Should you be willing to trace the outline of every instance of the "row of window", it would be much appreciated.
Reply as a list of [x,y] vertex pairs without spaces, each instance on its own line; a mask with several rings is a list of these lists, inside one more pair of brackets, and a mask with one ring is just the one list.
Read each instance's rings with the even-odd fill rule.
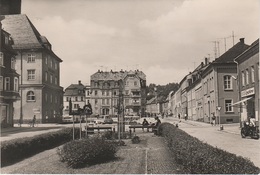
[[12,90],[16,92],[20,91],[19,90],[19,88],[18,83],[19,85],[18,79],[19,78],[15,77],[14,78],[13,88],[11,88],[11,79],[12,78],[8,77],[3,78],[3,76],[0,76],[0,90],[10,91]]
[[[256,67],[252,66],[251,67],[246,69],[242,71],[241,72],[242,82],[242,86],[245,86],[249,84],[250,82],[253,83],[255,82],[255,77],[256,75],[255,68]],[[259,71],[259,62],[257,65]]]
[[[31,102],[35,102],[36,100],[36,96],[34,92],[35,91],[28,91],[26,96],[26,100]],[[46,92],[45,97],[45,102],[47,102],[54,103],[52,102],[57,103],[58,103],[58,96],[54,96],[54,98],[52,94],[49,94],[49,99],[50,99],[48,102],[48,95]]]
[[[0,52],[0,66],[4,66],[4,53],[2,52]],[[15,69],[15,66],[16,60],[13,56],[11,59],[11,69]]]
[[[58,63],[50,58],[51,57],[47,56],[45,58],[45,63],[47,66],[49,62],[50,67],[56,69],[57,71],[58,67]],[[27,56],[27,63],[35,63],[36,61],[36,54],[34,53],[28,53]]]
[[85,101],[85,99],[82,95],[81,97],[74,97],[72,100],[70,97],[66,97],[66,99],[67,103],[70,99],[73,101]]
[[[45,81],[48,82],[48,78],[48,76],[50,81],[49,82],[52,84],[53,83],[57,85],[58,85],[58,78],[55,76],[51,74],[50,73],[50,76],[48,72],[45,72]],[[35,80],[36,78],[36,70],[34,69],[31,69],[27,70],[27,79],[30,80]]]

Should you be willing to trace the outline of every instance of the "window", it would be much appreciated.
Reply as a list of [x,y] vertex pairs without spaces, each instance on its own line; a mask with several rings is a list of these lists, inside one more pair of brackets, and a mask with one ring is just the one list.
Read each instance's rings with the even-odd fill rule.
[[57,62],[54,62],[54,67],[56,71],[57,69]]
[[15,62],[16,62],[15,58],[11,58],[11,69],[15,69]]
[[27,94],[27,101],[35,101],[35,95],[33,91],[29,91]]
[[50,74],[50,82],[52,85],[53,81],[53,76],[54,75]]
[[78,101],[78,97],[75,97],[75,101]]
[[97,96],[98,92],[97,94],[97,90],[95,90],[95,96]]
[[0,76],[0,90],[3,90],[3,76]]
[[27,70],[28,76],[28,80],[35,80],[35,70]]
[[102,105],[106,104],[105,103],[105,99],[102,99]]
[[5,77],[5,90],[10,90],[10,77]]
[[9,43],[9,37],[7,35],[3,35],[5,36],[5,44],[8,45]]
[[96,98],[95,100],[95,104],[97,105],[98,104],[98,100]]
[[252,66],[251,69],[251,82],[254,83],[255,81],[254,77],[255,75],[254,66]]
[[46,70],[45,75],[45,80],[47,83],[48,79],[48,72]]
[[55,84],[58,85],[57,77],[55,77]]
[[232,100],[225,100],[225,112],[233,112],[233,107],[231,106],[232,102]]
[[28,54],[28,58],[27,62],[30,63],[35,63],[35,59],[36,55],[34,54]]
[[16,76],[14,79],[14,91],[18,92],[18,78]]
[[224,90],[231,90],[232,88],[232,79],[230,75],[226,75],[225,77],[224,75]]
[[50,101],[52,104],[53,101],[53,97],[51,93],[50,95]]
[[110,100],[108,99],[106,99],[106,104],[109,105],[110,104]]
[[246,70],[246,75],[244,76],[246,76],[245,80],[247,85],[248,83],[249,85],[249,72],[247,68]]
[[53,67],[53,63],[51,59],[50,61],[50,67],[52,68]]
[[66,97],[66,101],[69,101],[69,97]]
[[1,51],[0,53],[0,66],[3,66],[4,64],[4,55]]
[[109,96],[109,91],[108,92],[107,90],[106,95]]
[[84,97],[81,97],[81,101],[84,101]]
[[137,81],[134,81],[134,86],[137,86]]
[[48,56],[46,56],[45,60],[45,64],[48,65]]
[[48,94],[46,92],[45,97],[45,101],[48,102]]
[[102,96],[104,96],[105,95],[105,91],[102,91]]
[[241,72],[242,80],[242,86],[245,86],[245,75],[244,71]]

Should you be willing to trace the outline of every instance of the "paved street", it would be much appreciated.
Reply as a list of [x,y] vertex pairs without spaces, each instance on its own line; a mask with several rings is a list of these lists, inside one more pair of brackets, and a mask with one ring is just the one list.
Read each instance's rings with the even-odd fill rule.
[[[188,121],[182,120],[179,124],[178,120],[170,117],[171,118],[167,118],[161,119],[163,121],[161,122],[178,123],[180,129],[184,130],[186,132],[192,136],[196,137],[201,140],[211,145],[243,157],[250,159],[256,166],[260,167],[260,140],[257,140],[249,138],[243,139],[240,135],[240,131],[239,124],[227,124],[223,125],[225,130],[220,131],[219,126],[211,126],[210,124],[199,122],[192,121],[186,120]],[[25,127],[20,128],[16,127],[8,130],[5,129],[1,134],[1,141],[8,140],[15,138],[32,136],[36,134],[40,134],[45,132],[54,131],[64,127],[72,126],[71,125],[49,124],[42,124],[35,128]],[[154,118],[147,119],[152,122]],[[126,130],[128,130],[128,126],[126,126]]]
[[[224,130],[220,131],[220,127],[218,126],[212,126],[209,124],[200,122],[188,121],[183,120],[178,124],[179,128],[183,130],[192,136],[196,137],[202,141],[207,143],[211,145],[243,157],[250,159],[256,166],[260,167],[260,140],[251,139],[250,137],[243,139],[240,135],[240,131],[239,124],[227,124],[223,125],[224,129]],[[164,122],[177,123],[177,119],[168,118],[165,119],[163,119]]]

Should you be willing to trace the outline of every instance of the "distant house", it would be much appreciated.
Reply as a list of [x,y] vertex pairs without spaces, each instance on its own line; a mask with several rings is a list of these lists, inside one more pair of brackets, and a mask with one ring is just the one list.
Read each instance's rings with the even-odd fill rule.
[[[118,110],[124,109],[124,115],[144,115],[145,112],[146,96],[145,90],[146,86],[146,78],[145,74],[141,71],[137,70],[133,71],[132,70],[128,71],[106,71],[104,72],[100,70],[92,75],[91,76],[90,88],[91,90],[91,102],[90,102],[92,106],[93,114],[98,115],[118,115]],[[121,107],[118,106],[121,105]]]
[[79,107],[80,108],[82,109],[86,104],[86,87],[80,82],[82,81],[78,81],[78,84],[72,84],[66,88],[64,93],[63,100],[64,109],[63,113],[66,114],[69,112],[69,104],[71,100],[72,107],[72,111],[77,111]]
[[13,103],[18,100],[20,100],[19,89],[19,75],[16,71],[15,69],[16,59],[16,54],[15,49],[14,51],[12,47],[13,41],[11,35],[4,30],[2,29],[1,20],[1,15],[0,18],[0,70],[0,111],[1,127],[4,127],[13,126],[14,107]]
[[19,88],[21,98],[22,99],[14,103],[14,118],[17,122],[20,118],[24,123],[32,119],[34,115],[36,115],[36,119],[42,123],[59,121],[61,117],[63,106],[63,89],[60,85],[60,64],[62,61],[53,51],[50,43],[47,38],[41,35],[25,14],[16,14],[14,15],[5,15],[5,18],[2,23],[5,30],[12,35],[14,43],[12,46],[17,53],[16,60],[17,71],[20,75]]

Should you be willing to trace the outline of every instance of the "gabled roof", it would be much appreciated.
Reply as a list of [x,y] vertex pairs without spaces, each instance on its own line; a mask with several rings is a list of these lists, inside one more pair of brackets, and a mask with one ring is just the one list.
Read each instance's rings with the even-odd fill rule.
[[80,83],[81,84],[71,84],[70,86],[65,89],[64,97],[65,96],[71,96],[84,95],[85,93],[85,87],[84,85]]
[[46,37],[42,36],[31,22],[28,17],[24,14],[18,14],[16,15],[4,15],[5,19],[1,21],[3,29],[10,33],[12,37],[14,42],[13,47],[15,49],[44,49],[53,56],[60,61],[62,61],[53,51],[47,48],[44,44],[49,43]]
[[243,52],[250,47],[248,46],[250,45],[246,45],[244,42],[244,38],[242,38],[241,37],[240,42],[239,42],[227,51],[214,61],[212,62],[215,63],[234,63],[234,59]]

